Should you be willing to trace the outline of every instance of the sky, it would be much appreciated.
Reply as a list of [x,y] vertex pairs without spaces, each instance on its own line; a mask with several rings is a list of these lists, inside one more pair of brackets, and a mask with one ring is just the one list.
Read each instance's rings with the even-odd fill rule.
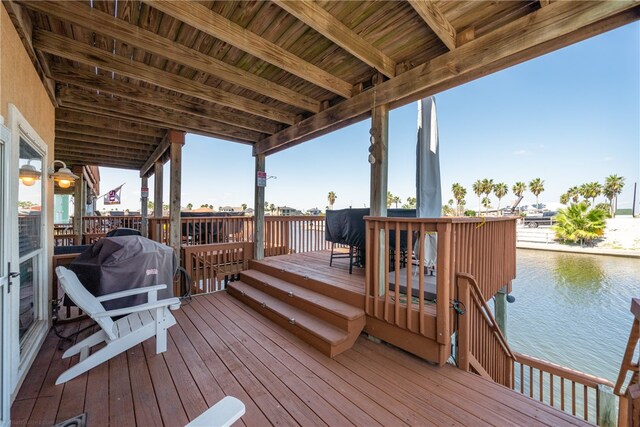
[[[606,176],[616,174],[625,177],[625,187],[618,201],[618,208],[631,208],[634,183],[640,181],[640,23],[637,22],[436,95],[443,199],[443,204],[452,198],[451,185],[456,182],[467,188],[467,208],[475,208],[479,202],[470,187],[475,180],[485,178],[507,183],[510,191],[501,204],[510,204],[514,199],[511,188],[516,181],[528,182],[534,178],[543,178],[545,190],[540,196],[540,202],[556,202],[569,187],[592,181],[604,182]],[[304,210],[316,207],[325,210],[329,190],[337,194],[335,209],[369,206],[369,170],[368,155],[370,121],[367,120],[267,157],[266,173],[277,178],[268,180],[265,200],[278,206],[289,206]],[[183,151],[182,204],[225,206],[253,205],[255,163],[249,146],[188,134]],[[389,137],[389,169],[388,190],[404,199],[415,195],[415,153],[417,122],[417,102],[390,112]],[[135,171],[101,168],[101,188],[103,192],[124,183],[121,209],[139,210],[140,178]],[[165,167],[164,201],[168,201],[169,163]],[[527,191],[523,204],[535,202],[535,198]],[[153,179],[150,179],[150,195],[153,195]],[[492,195],[492,205],[497,206],[497,199]]]

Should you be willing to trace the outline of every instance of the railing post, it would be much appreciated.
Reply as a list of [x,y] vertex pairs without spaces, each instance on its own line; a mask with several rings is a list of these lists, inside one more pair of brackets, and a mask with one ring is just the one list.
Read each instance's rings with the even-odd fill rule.
[[495,294],[494,299],[495,316],[496,322],[506,339],[507,335],[508,312],[507,297],[507,286],[502,288]]
[[458,315],[458,347],[458,367],[465,371],[469,371],[470,368],[469,363],[470,339],[470,315],[471,303],[469,282],[467,278],[463,277],[459,277],[455,280],[457,281],[458,295],[458,300],[462,303],[466,310],[465,314],[461,315]]
[[[436,277],[437,311],[437,342],[441,344],[440,358],[439,362],[441,366],[445,364],[450,354],[450,340],[451,336],[450,319],[450,295],[452,286],[451,279],[452,268],[451,264],[452,232],[452,228],[451,223],[439,223],[436,225],[437,237],[437,257],[436,261],[437,273]],[[424,258],[423,254],[424,248],[424,238],[421,238],[421,258]]]
[[265,219],[264,215],[265,187],[257,184],[264,184],[259,182],[258,175],[259,172],[265,172],[265,154],[259,154],[255,156],[255,186],[254,219],[254,257],[256,260],[260,260],[264,259],[265,245]]
[[616,407],[615,396],[611,387],[599,384],[596,389],[598,406],[597,411],[598,416],[597,423],[598,426],[609,426],[613,427],[617,425],[616,418]]

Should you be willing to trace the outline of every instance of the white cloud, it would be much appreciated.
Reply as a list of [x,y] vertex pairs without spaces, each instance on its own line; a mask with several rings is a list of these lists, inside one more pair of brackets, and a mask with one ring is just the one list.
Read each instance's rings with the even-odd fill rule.
[[609,156],[605,157],[602,159],[605,161],[610,161],[614,160],[614,158]]
[[525,156],[531,154],[530,151],[522,149],[521,150],[517,150],[513,152],[514,155],[521,156]]

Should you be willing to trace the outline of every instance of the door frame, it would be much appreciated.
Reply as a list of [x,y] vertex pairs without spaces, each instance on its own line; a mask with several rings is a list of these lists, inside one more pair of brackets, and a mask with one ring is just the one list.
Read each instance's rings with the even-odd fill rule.
[[9,247],[11,228],[8,218],[9,212],[8,206],[9,196],[9,170],[12,158],[11,153],[11,132],[4,124],[4,119],[0,114],[0,151],[4,151],[0,158],[0,215],[2,219],[0,223],[0,338],[0,426],[10,426],[10,406],[12,390],[11,385],[11,368],[9,363],[10,333],[10,311],[9,296],[7,292],[8,276],[8,256],[11,252]]
[[10,103],[8,107],[8,120],[11,133],[11,157],[7,184],[8,190],[8,217],[11,229],[9,245],[12,250],[8,253],[12,266],[19,268],[20,262],[18,251],[19,246],[18,223],[17,209],[18,205],[19,171],[18,165],[19,159],[19,146],[21,138],[25,140],[42,155],[42,177],[41,230],[42,244],[38,254],[37,273],[39,297],[34,308],[36,322],[25,339],[24,344],[20,343],[18,322],[19,310],[16,296],[9,296],[11,308],[9,322],[10,351],[9,362],[11,377],[10,388],[12,392],[12,402],[17,393],[45,338],[49,328],[50,320],[48,309],[50,295],[49,288],[48,256],[50,243],[48,217],[49,208],[48,203],[50,187],[48,176],[48,168],[49,162],[47,145],[21,113],[16,106]]

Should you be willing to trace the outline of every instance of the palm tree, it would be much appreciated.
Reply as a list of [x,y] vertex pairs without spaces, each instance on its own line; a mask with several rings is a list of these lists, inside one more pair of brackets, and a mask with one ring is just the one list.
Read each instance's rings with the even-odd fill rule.
[[401,201],[401,198],[398,196],[393,196],[392,202],[395,204],[395,208],[398,208],[398,203],[402,202]]
[[244,204],[241,204],[242,210],[244,211],[246,210],[248,205],[246,203],[242,203]]
[[480,212],[481,204],[481,196],[483,193],[483,185],[481,180],[477,180],[472,184],[472,189],[478,198],[478,209]]
[[336,198],[337,200],[337,196],[334,191],[330,191],[328,194],[327,199],[329,203],[329,207],[332,211]]
[[264,204],[264,209],[266,212],[269,208],[269,202],[265,201]]
[[485,197],[481,199],[483,200],[481,201],[483,208],[484,206],[485,210],[486,212],[491,205],[491,203],[490,198],[485,196]]
[[535,178],[530,181],[529,186],[529,190],[533,193],[536,198],[536,206],[539,210],[539,196],[544,190],[544,180],[541,180],[541,178]]
[[565,205],[569,203],[570,197],[568,193],[563,193],[560,197],[560,203],[564,204]]
[[[493,190],[493,179],[486,179],[486,178],[482,180],[482,184],[483,194],[485,194],[485,198],[489,200],[489,205],[490,207],[490,202],[489,196]],[[485,206],[485,213],[487,213],[487,206]],[[484,202],[483,200],[483,204],[484,206]]]
[[580,188],[577,186],[571,186],[567,191],[567,195],[573,202],[574,203],[578,203],[580,194]]
[[269,209],[272,214],[273,214],[273,213],[276,209],[275,203],[274,205],[272,202],[269,206]]
[[191,210],[193,209],[193,205],[192,203],[188,203],[186,207],[187,210]]
[[409,197],[406,199],[406,203],[404,206],[403,204],[403,208],[412,209],[416,207],[417,201],[416,197]]
[[464,200],[468,190],[458,183],[454,183],[452,186],[452,191],[455,199],[457,203],[457,210],[456,214],[461,216],[461,206],[464,205]]
[[605,180],[605,184],[603,188],[603,193],[608,200],[609,200],[611,217],[615,217],[615,213],[617,209],[617,197],[621,192],[624,186],[625,178],[617,175],[609,175]]
[[527,188],[526,184],[523,182],[517,182],[513,185],[512,189],[513,193],[519,198],[523,195]]
[[583,245],[584,241],[589,242],[603,235],[605,228],[605,222],[606,212],[599,209],[593,209],[589,210],[587,203],[579,203],[571,205],[565,209],[561,209],[556,217],[556,224],[553,228],[556,234],[556,238],[560,239],[564,241],[579,242]]
[[498,204],[497,209],[500,210],[501,199],[508,193],[508,188],[507,184],[503,183],[498,183],[496,184],[495,184],[493,189],[494,193],[498,199]]
[[390,208],[392,203],[393,203],[394,199],[394,198],[393,194],[389,191],[388,190],[386,198],[386,202],[387,208]]
[[592,198],[591,205],[595,207],[595,198],[602,193],[602,185],[597,182],[584,183],[580,188],[582,196],[586,199]]

